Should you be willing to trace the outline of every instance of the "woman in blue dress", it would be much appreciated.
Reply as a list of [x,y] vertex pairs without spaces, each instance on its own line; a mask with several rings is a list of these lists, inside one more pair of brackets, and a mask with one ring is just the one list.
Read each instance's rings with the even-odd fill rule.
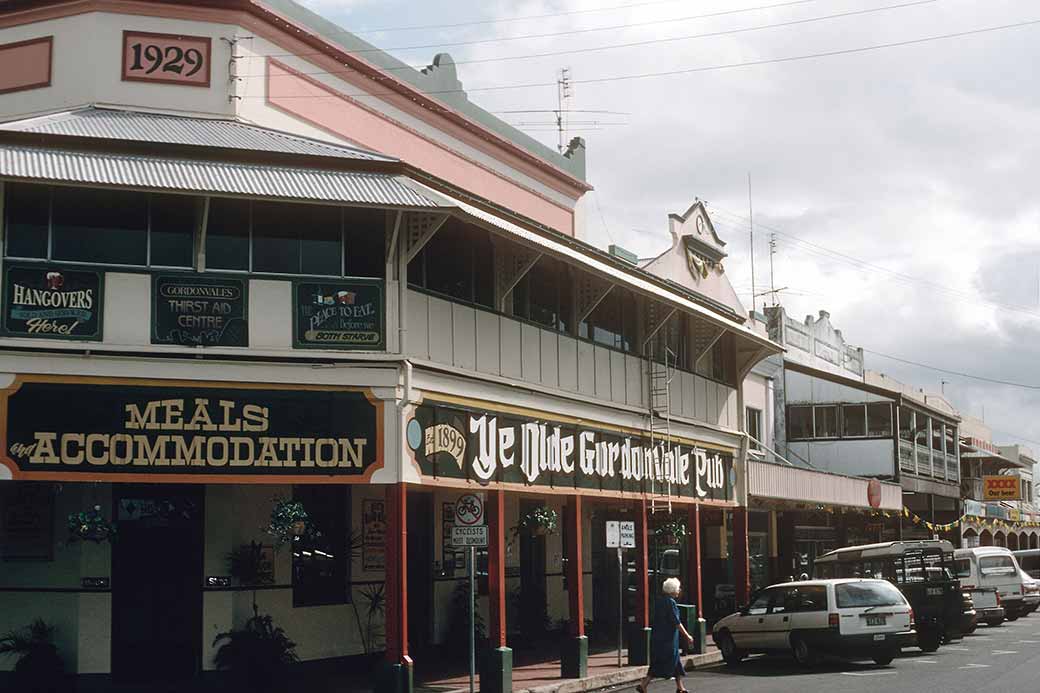
[[681,585],[679,580],[673,577],[665,580],[662,587],[663,595],[656,600],[651,637],[650,667],[646,675],[637,687],[640,693],[645,693],[652,678],[675,679],[677,692],[686,692],[683,682],[684,671],[679,652],[679,634],[683,636],[687,642],[692,642],[692,638],[681,622],[676,598],[681,594]]

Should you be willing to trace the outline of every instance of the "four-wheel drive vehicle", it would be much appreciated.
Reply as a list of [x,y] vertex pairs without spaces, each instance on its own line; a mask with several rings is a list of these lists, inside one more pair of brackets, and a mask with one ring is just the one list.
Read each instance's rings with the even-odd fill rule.
[[968,588],[982,587],[996,589],[1005,612],[1005,618],[1013,622],[1025,612],[1023,589],[1023,581],[1018,564],[1010,550],[1002,547],[987,546],[963,549],[958,549],[955,553],[955,559],[961,561],[957,567],[957,573],[962,576],[962,583]]
[[922,541],[901,541],[847,547],[830,552],[816,559],[814,569],[816,578],[850,578],[857,577],[886,579],[900,589],[914,610],[918,645],[924,652],[934,652],[944,642],[960,638],[963,634],[961,628],[964,610],[963,593],[960,583],[953,575],[953,545],[948,541],[926,540]]
[[847,657],[869,657],[879,664],[889,664],[902,648],[915,643],[914,613],[903,594],[888,581],[868,579],[833,579],[793,582],[770,586],[758,592],[747,607],[718,621],[713,628],[713,636],[727,664],[736,665],[749,653],[790,651],[801,665],[810,666],[825,654]]
[[1021,568],[1034,579],[1040,579],[1040,549],[1025,549],[1012,551]]

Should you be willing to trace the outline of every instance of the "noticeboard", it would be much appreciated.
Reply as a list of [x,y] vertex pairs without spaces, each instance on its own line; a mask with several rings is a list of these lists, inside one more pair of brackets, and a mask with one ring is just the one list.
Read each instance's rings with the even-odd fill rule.
[[364,350],[383,350],[385,345],[383,282],[378,280],[350,279],[346,280],[312,281],[297,282],[294,287],[294,347]]
[[25,337],[78,340],[100,340],[102,336],[101,310],[103,303],[103,274],[95,271],[74,270],[58,266],[41,264],[37,265],[9,265],[5,267],[3,299],[3,330],[6,335]]
[[248,306],[247,279],[186,274],[182,275],[157,275],[153,277],[152,344],[172,344],[186,346],[248,346]]

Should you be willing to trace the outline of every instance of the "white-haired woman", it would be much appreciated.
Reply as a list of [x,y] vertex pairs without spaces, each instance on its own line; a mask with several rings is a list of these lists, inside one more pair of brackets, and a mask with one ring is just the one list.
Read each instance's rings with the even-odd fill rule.
[[686,692],[683,682],[684,671],[679,652],[679,634],[683,636],[687,642],[692,642],[692,638],[681,622],[676,598],[681,594],[681,582],[673,577],[665,580],[662,586],[663,595],[656,600],[651,637],[650,665],[646,675],[638,686],[640,693],[645,693],[652,678],[674,678],[676,682],[676,691]]

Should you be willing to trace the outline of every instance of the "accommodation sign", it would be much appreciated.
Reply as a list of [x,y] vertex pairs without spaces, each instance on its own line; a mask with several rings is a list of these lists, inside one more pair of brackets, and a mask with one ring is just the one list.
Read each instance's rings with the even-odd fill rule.
[[248,346],[247,301],[247,283],[245,279],[213,277],[208,275],[157,275],[153,279],[152,343],[191,346]]
[[380,350],[385,347],[384,330],[383,288],[381,280],[352,280],[346,281],[312,282],[300,282],[295,285],[295,326],[294,339],[296,346],[335,349],[351,349]]
[[83,340],[101,340],[102,278],[99,272],[74,270],[48,265],[34,265],[16,266],[8,265],[5,269],[5,278],[3,300],[3,329],[6,334],[26,337]]
[[21,472],[53,472],[114,475],[125,474],[236,475],[348,476],[363,474],[378,458],[376,407],[360,391],[276,390],[224,387],[213,388],[36,382],[30,381],[17,386],[6,401],[6,462]]
[[704,500],[733,500],[735,482],[732,453],[674,441],[669,446],[658,441],[654,444],[646,437],[551,421],[527,419],[505,414],[431,405],[418,406],[406,430],[407,442],[425,476],[469,480],[483,484],[502,483],[621,492],[665,494]]

